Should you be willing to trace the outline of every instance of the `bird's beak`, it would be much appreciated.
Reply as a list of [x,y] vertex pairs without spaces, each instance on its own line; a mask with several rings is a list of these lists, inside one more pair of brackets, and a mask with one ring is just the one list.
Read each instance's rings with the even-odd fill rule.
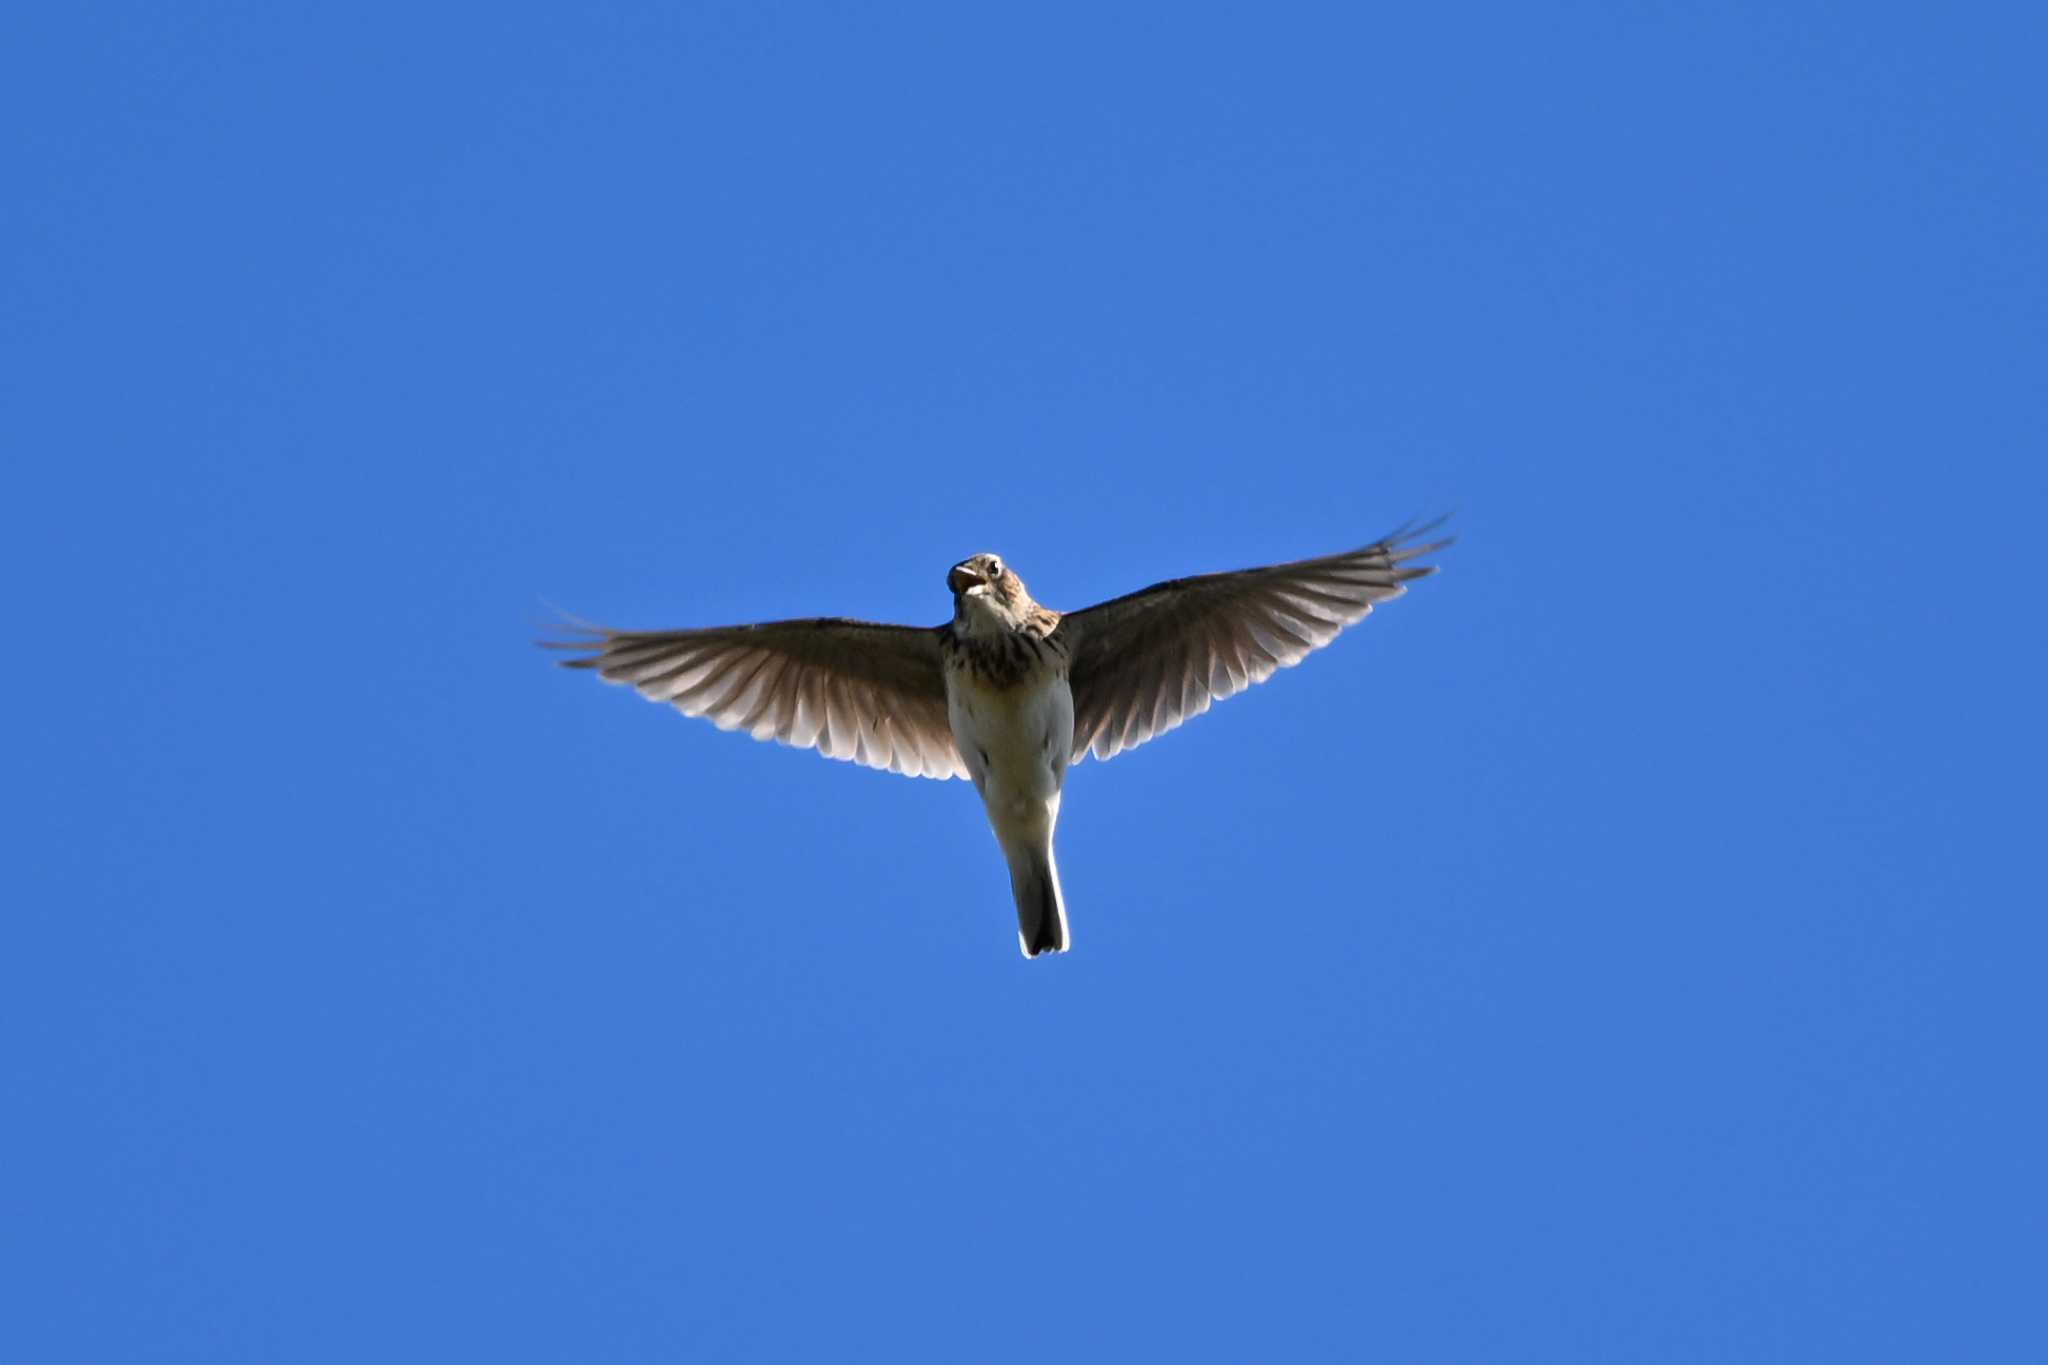
[[947,583],[950,590],[957,595],[964,592],[969,588],[986,582],[982,576],[963,564],[955,566],[947,575]]

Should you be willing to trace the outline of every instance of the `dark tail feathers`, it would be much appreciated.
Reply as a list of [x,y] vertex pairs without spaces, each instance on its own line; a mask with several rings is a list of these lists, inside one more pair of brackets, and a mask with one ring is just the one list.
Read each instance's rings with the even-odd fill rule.
[[1020,945],[1025,956],[1034,958],[1043,952],[1064,952],[1070,947],[1068,924],[1056,868],[1050,846],[1036,849],[1019,850],[1009,858],[1019,924]]

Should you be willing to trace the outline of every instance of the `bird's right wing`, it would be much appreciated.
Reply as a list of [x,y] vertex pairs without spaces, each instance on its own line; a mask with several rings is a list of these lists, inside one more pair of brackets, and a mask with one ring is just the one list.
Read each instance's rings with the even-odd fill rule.
[[1170,581],[1064,616],[1055,638],[1066,637],[1071,653],[1070,678],[1075,716],[1072,760],[1108,758],[1166,732],[1282,668],[1293,665],[1367,615],[1375,605],[1402,594],[1407,581],[1435,571],[1409,562],[1450,542],[1420,542],[1439,522],[1399,531],[1359,550],[1317,559]]
[[827,617],[695,630],[635,632],[580,625],[563,627],[569,638],[541,642],[546,647],[580,652],[563,662],[566,667],[594,669],[606,681],[630,684],[645,697],[752,737],[815,750],[825,756],[909,775],[944,779],[968,775],[952,741],[937,631]]

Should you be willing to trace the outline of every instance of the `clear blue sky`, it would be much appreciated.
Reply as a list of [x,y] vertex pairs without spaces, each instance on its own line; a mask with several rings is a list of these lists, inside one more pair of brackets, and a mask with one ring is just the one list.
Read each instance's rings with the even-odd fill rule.
[[[0,26],[0,553],[10,590],[0,1357],[26,1362],[894,1360],[2037,1361],[2046,1357],[2042,1081],[2043,434],[2048,431],[2048,23],[2038,5],[1351,6],[195,5],[18,6]],[[816,612],[935,624],[955,559],[995,549],[1053,606],[1074,607],[1169,576],[1336,550],[1445,509],[1461,534],[1441,573],[1297,670],[1069,783],[1059,847],[1078,951],[1032,964],[1018,956],[1003,869],[969,787],[902,779],[746,741],[554,668],[529,643],[546,602],[624,626],[715,624]]]

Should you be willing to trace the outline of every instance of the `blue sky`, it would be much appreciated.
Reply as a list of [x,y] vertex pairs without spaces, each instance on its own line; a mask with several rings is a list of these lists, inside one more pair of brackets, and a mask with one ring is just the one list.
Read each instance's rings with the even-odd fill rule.
[[[2017,6],[1423,7],[251,6],[198,4],[17,9],[1,40],[0,557],[13,589],[3,1055],[9,1080],[0,1356],[42,1362],[602,1361],[808,1359],[2041,1360],[2044,1250],[2040,833],[2048,105],[2041,10]],[[1157,743],[1071,774],[1058,846],[1078,951],[1031,964],[1017,955],[1004,872],[971,793],[746,742],[552,667],[529,643],[547,602],[624,626],[698,625],[826,613],[935,624],[950,563],[995,549],[1054,607],[1076,607],[1166,577],[1343,549],[1440,510],[1457,513],[1443,571],[1311,660]]]

